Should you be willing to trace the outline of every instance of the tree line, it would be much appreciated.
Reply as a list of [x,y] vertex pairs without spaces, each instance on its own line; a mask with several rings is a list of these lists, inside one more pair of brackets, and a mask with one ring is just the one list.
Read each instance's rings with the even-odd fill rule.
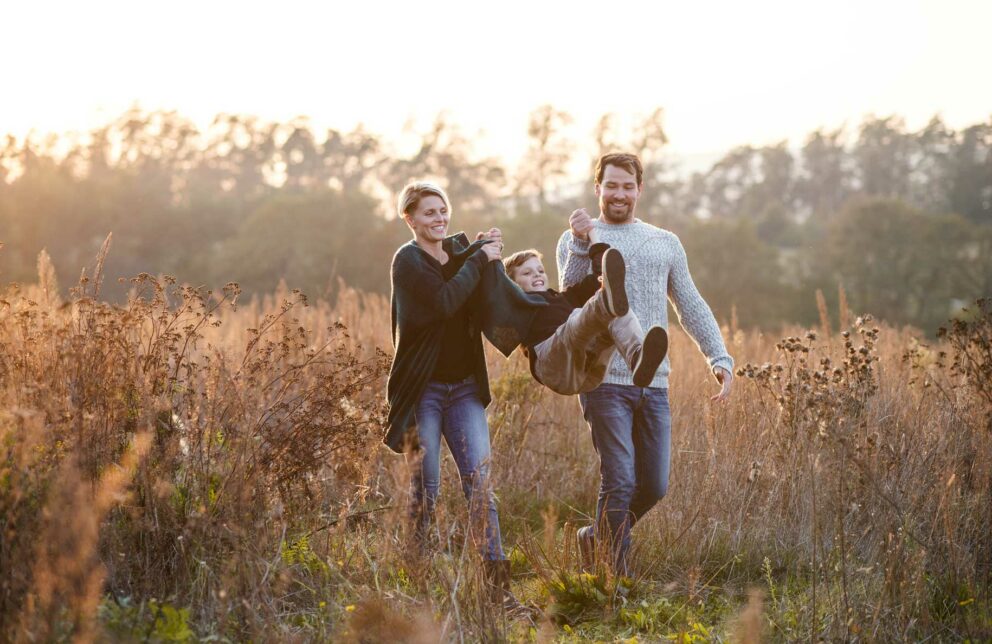
[[[319,131],[304,117],[281,123],[243,115],[220,115],[202,131],[180,113],[134,109],[90,132],[5,139],[0,157],[0,280],[32,281],[39,251],[46,249],[63,281],[72,281],[112,230],[114,240],[104,273],[111,277],[165,272],[193,284],[218,285],[237,280],[248,293],[270,292],[281,279],[313,296],[331,296],[340,281],[371,292],[389,292],[389,258],[410,234],[392,215],[394,195],[410,178],[435,177],[449,191],[454,211],[452,230],[503,229],[510,249],[534,246],[546,254],[553,272],[553,247],[572,208],[592,205],[592,155],[587,176],[576,183],[566,171],[585,141],[594,152],[635,151],[645,163],[644,192],[637,208],[640,218],[678,233],[685,243],[695,281],[722,321],[736,315],[741,325],[774,328],[785,322],[811,323],[817,320],[816,290],[835,306],[842,288],[852,310],[932,331],[971,299],[992,293],[992,119],[955,131],[938,117],[914,131],[900,117],[865,117],[855,129],[815,130],[800,145],[738,146],[703,171],[684,173],[668,153],[661,109],[649,115],[626,137],[617,131],[612,115],[604,115],[585,139],[573,132],[570,115],[549,105],[533,110],[526,128],[528,150],[516,169],[479,152],[470,138],[442,115],[420,137],[419,147],[411,154],[399,154],[388,140],[364,129]],[[108,282],[108,297],[121,297],[124,287]]]

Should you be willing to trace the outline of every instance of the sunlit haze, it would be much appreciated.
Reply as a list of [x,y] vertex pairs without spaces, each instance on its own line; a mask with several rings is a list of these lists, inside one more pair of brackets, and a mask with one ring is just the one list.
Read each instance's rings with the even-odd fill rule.
[[419,2],[415,3],[75,2],[14,2],[3,9],[4,100],[0,101],[0,132],[16,134],[86,129],[107,122],[135,103],[146,109],[174,109],[204,126],[219,112],[246,113],[280,121],[307,114],[316,126],[348,130],[360,124],[402,147],[405,133],[423,131],[442,110],[474,138],[479,154],[495,154],[512,163],[525,149],[528,112],[546,102],[573,115],[574,140],[586,146],[598,117],[612,111],[627,130],[641,117],[662,106],[672,152],[689,162],[743,144],[768,144],[788,138],[794,145],[816,127],[854,126],[866,113],[903,115],[910,127],[919,127],[937,112],[954,128],[987,120],[992,112],[988,65],[992,58],[992,2],[935,2],[597,2]]

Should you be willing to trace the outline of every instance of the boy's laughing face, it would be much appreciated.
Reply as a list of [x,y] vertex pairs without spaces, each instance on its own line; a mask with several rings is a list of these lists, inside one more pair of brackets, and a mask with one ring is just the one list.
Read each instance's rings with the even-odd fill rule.
[[538,292],[547,290],[547,278],[543,264],[539,258],[535,257],[531,257],[513,271],[513,280],[526,292]]

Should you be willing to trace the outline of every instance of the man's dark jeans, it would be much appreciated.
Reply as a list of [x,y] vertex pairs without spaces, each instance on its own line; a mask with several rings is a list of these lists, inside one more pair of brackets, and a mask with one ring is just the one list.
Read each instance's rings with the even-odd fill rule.
[[579,397],[584,416],[590,427],[594,446],[600,458],[601,484],[597,508],[597,534],[608,525],[614,556],[614,568],[623,574],[627,573],[627,556],[631,542],[630,531],[634,524],[666,494],[669,480],[671,443],[671,418],[667,389],[639,387],[606,383]]

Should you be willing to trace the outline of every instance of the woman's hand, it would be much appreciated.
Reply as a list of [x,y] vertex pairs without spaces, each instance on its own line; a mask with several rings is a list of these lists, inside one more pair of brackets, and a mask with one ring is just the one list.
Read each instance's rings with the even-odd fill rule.
[[478,232],[475,239],[478,240],[484,239],[488,239],[502,246],[502,234],[500,229],[493,227],[489,231],[483,232]]
[[502,247],[503,243],[502,234],[500,229],[493,227],[488,231],[484,234],[485,238],[492,240],[495,243]]
[[493,227],[489,231],[477,233],[476,240],[487,239],[492,241],[481,248],[486,254],[490,261],[501,259],[501,255],[503,246],[501,229]]
[[500,243],[491,242],[486,244],[481,247],[481,251],[486,255],[489,261],[494,261],[501,260],[502,244]]

